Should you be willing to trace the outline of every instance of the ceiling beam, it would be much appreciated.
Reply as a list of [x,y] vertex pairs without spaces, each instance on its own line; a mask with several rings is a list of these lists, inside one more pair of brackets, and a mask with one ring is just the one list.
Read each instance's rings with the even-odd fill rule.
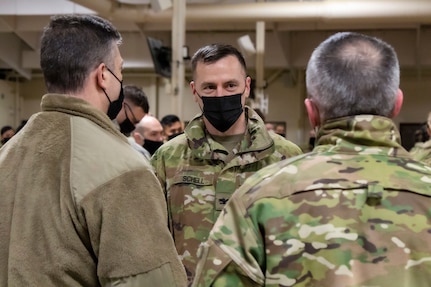
[[[365,21],[379,23],[431,23],[431,1],[425,0],[392,1],[382,0],[369,1],[357,0],[329,0],[325,1],[261,2],[234,4],[204,4],[188,5],[186,13],[186,23],[229,21],[230,23],[255,21],[284,22],[299,22],[306,21],[352,23]],[[141,23],[152,22],[157,23],[170,22],[172,18],[172,9],[156,12],[148,7],[139,8],[128,5],[124,7],[112,0],[73,0],[75,3],[94,11],[111,20],[126,20]]]

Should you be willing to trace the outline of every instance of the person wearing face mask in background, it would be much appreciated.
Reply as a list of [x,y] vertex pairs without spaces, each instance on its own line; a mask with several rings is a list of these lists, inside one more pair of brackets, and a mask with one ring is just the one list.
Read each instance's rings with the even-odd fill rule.
[[[141,152],[148,161],[150,161],[151,157],[155,150],[160,147],[163,143],[163,141],[160,141],[162,134],[162,130],[160,122],[154,117],[150,115],[146,115],[136,126],[135,130],[131,134],[132,139],[128,141],[134,140],[133,141],[137,147],[138,146],[140,147],[136,149]],[[145,139],[147,136],[148,140]],[[144,143],[147,142],[147,145]],[[145,149],[148,148],[149,150]]]
[[164,140],[165,142],[183,133],[183,125],[179,117],[173,114],[169,114],[165,116],[160,120],[160,122],[163,127]]
[[167,220],[166,203],[159,183],[147,161],[138,155],[113,123],[123,105],[122,72],[123,61],[120,52],[121,35],[109,21],[94,15],[54,15],[43,33],[40,45],[40,63],[48,93],[43,96],[41,102],[41,112],[32,115],[21,131],[15,135],[11,142],[0,149],[0,286],[170,286],[184,286],[186,282],[185,272],[176,252],[173,240],[166,225]]
[[3,126],[1,129],[0,146],[0,147],[2,146],[12,138],[15,134],[15,130],[10,126]]
[[149,106],[148,99],[146,95],[143,90],[139,87],[134,85],[128,85],[124,87],[124,99],[123,106],[116,118],[113,122],[117,125],[118,129],[126,136],[130,144],[134,149],[140,153],[149,161],[151,156],[148,151],[144,149],[142,145],[143,141],[138,140],[136,136],[136,127],[142,119],[144,117],[149,113]]
[[149,112],[149,105],[147,97],[141,88],[134,85],[128,85],[124,87],[124,99],[123,103],[122,108],[116,117],[114,121],[118,126],[122,134],[129,136],[131,132],[135,129],[135,125],[139,123],[142,118]]
[[286,137],[285,125],[284,125],[280,123],[279,123],[275,125],[274,130],[275,133],[283,137]]
[[143,142],[143,148],[147,150],[152,156],[159,147],[163,145],[164,141],[163,131],[163,127],[158,119],[151,115],[147,115],[143,117],[139,124],[142,138]]
[[247,76],[246,63],[241,53],[231,45],[213,44],[201,48],[195,53],[191,61],[193,79],[190,84],[194,99],[202,112],[190,121],[183,134],[172,139],[159,148],[153,156],[151,162],[164,190],[168,205],[169,225],[179,254],[186,269],[189,284],[193,281],[197,260],[197,251],[200,243],[206,240],[218,215],[234,191],[251,175],[265,166],[302,153],[300,148],[291,142],[273,133],[269,134],[262,120],[254,110],[244,105],[249,94],[251,78]]

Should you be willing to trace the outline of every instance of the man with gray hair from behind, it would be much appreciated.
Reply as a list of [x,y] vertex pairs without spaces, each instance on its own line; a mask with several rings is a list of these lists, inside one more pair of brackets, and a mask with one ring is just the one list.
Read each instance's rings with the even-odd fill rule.
[[345,32],[332,35],[314,50],[306,70],[306,84],[308,96],[305,102],[310,122],[316,130],[316,146],[312,152],[264,168],[248,179],[233,195],[215,224],[207,241],[199,248],[200,257],[194,286],[356,286],[394,287],[417,286],[429,286],[431,275],[431,168],[414,160],[402,146],[399,132],[391,118],[399,113],[404,95],[399,88],[400,72],[395,50],[382,40],[358,33]]

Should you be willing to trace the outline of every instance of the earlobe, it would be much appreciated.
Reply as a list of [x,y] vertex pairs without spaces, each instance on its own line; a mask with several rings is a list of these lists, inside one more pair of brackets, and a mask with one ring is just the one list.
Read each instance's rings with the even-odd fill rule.
[[320,118],[319,113],[317,107],[313,101],[311,99],[307,98],[308,99],[305,99],[304,103],[306,107],[307,112],[310,124],[312,126],[313,130],[314,128],[319,126],[320,124]]
[[396,117],[399,113],[401,109],[403,102],[403,93],[400,88],[398,90],[395,103],[394,106],[391,117],[392,118]]

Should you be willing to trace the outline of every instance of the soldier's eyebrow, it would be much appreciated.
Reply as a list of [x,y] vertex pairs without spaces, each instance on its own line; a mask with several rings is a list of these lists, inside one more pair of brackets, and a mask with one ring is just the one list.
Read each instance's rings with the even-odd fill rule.
[[[236,79],[230,79],[232,80],[228,80],[222,83],[224,85],[222,86],[231,85],[238,85],[240,82]],[[200,87],[201,89],[209,86],[217,86],[217,83],[213,82],[202,82],[200,85]]]
[[203,88],[209,86],[216,86],[216,83],[212,82],[203,82],[200,84],[200,88]]

